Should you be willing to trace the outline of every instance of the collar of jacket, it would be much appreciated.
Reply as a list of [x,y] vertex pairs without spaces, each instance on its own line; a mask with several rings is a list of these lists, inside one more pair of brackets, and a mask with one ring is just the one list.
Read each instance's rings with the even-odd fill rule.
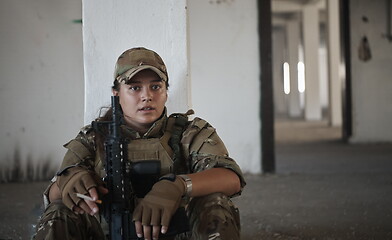
[[137,139],[144,138],[157,138],[161,137],[164,133],[166,127],[167,119],[167,111],[166,106],[160,118],[154,122],[147,132],[142,136],[136,131],[130,127],[126,125],[121,125],[121,127],[122,131],[125,136],[125,138]]

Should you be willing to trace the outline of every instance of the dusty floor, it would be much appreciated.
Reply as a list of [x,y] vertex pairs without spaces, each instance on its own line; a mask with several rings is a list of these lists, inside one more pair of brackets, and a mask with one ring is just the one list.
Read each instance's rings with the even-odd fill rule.
[[[276,161],[277,173],[272,175],[245,175],[248,183],[242,195],[234,200],[240,208],[242,224],[242,239],[256,240],[263,239],[323,239],[327,240],[338,239],[392,239],[392,144],[364,144],[350,145],[344,144],[338,140],[340,133],[340,129],[327,127],[324,122],[315,122],[311,123],[278,121],[276,129]],[[33,231],[35,220],[42,210],[41,192],[45,189],[46,182],[28,183],[0,184],[0,240],[9,239],[28,239]]]

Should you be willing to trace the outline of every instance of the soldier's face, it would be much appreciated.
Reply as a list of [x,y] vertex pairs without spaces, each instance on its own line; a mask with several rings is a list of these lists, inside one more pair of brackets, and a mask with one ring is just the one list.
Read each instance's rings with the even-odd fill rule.
[[140,132],[146,131],[162,114],[167,100],[167,89],[165,84],[155,72],[151,70],[143,70],[135,75],[127,84],[122,83],[119,91],[114,93],[114,95],[118,95],[126,123],[131,127]]

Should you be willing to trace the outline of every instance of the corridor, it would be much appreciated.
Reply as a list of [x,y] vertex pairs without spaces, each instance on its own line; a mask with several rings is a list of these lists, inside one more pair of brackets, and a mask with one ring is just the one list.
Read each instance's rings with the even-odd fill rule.
[[324,121],[313,122],[290,121],[278,119],[275,124],[276,146],[276,174],[272,175],[251,176],[247,175],[248,184],[241,197],[235,200],[240,207],[243,232],[243,239],[370,239],[392,239],[392,144],[344,144],[340,139],[340,128],[329,128]]

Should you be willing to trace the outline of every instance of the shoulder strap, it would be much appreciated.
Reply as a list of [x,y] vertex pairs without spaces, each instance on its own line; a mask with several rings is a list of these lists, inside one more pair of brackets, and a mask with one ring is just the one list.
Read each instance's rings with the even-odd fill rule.
[[188,119],[188,115],[194,114],[193,110],[189,110],[188,112],[184,114],[180,114],[178,113],[170,115],[169,119],[172,118],[174,119],[174,124],[170,126],[172,127],[171,132],[172,132],[171,136],[169,140],[169,144],[172,149],[174,154],[173,157],[173,167],[174,173],[179,174],[183,174],[188,172],[188,167],[185,160],[182,155],[181,146],[181,141],[182,135],[187,125],[189,124]]

